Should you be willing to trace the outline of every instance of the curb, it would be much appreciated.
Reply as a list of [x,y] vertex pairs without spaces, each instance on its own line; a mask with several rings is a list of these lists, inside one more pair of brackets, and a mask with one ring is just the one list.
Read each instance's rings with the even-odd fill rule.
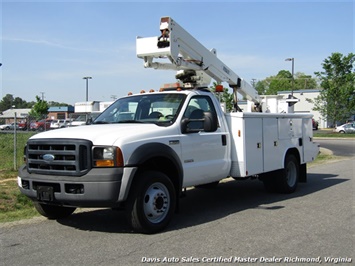
[[333,155],[333,151],[330,150],[322,147],[320,147],[320,153],[322,154],[329,155]]

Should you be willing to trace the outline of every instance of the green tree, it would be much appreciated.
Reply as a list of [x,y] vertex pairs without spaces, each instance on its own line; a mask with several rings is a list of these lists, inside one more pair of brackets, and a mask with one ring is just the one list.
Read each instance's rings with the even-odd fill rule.
[[255,88],[257,91],[259,95],[265,95],[267,91],[268,87],[269,89],[270,81],[271,81],[270,77],[268,78],[267,78],[263,80],[258,81],[255,86]]
[[351,53],[345,56],[340,53],[332,53],[329,57],[324,60],[322,64],[323,70],[314,74],[320,79],[322,89],[319,96],[315,99],[314,103],[315,105],[314,110],[319,111],[323,117],[335,125],[337,121],[346,121],[355,111],[355,75],[354,68],[355,54]]
[[213,86],[209,88],[211,89],[211,90],[217,98],[218,99],[223,103],[226,103],[226,112],[230,112],[232,111],[234,107],[233,100],[233,93],[229,93],[228,88],[223,88],[223,92],[216,92],[216,85],[221,85],[213,81]]
[[[280,91],[292,91],[292,75],[289,71],[285,70],[280,70],[276,76],[270,76],[263,80],[257,82],[255,88],[258,91],[259,95],[276,95]],[[311,76],[312,75],[307,75],[301,72],[296,72],[294,79],[294,90],[311,89],[316,89],[318,86],[316,79]]]
[[14,98],[12,94],[6,94],[3,98],[0,103],[0,110],[1,112],[6,110],[12,108],[14,100]]
[[49,107],[47,102],[43,100],[38,96],[36,96],[36,101],[37,101],[34,105],[30,112],[29,111],[29,116],[33,117],[38,120],[39,119],[41,119],[46,118],[46,117],[48,113],[48,109]]
[[30,108],[32,107],[31,103],[26,102],[26,101],[19,97],[16,97],[13,102],[13,104],[15,107],[16,108]]
[[66,103],[62,103],[53,101],[49,101],[48,104],[49,107],[56,106],[54,107],[63,106],[68,106],[70,105]]
[[318,86],[316,79],[309,75],[304,74],[304,73],[299,72],[295,74],[295,79],[294,90],[301,90],[312,89],[316,89]]
[[278,73],[275,77],[271,78],[270,77],[270,81],[268,89],[266,90],[266,94],[269,95],[276,95],[278,91],[292,90],[292,75],[289,71],[283,70],[282,70],[278,72]]
[[6,94],[0,102],[0,110],[1,112],[11,108],[31,108],[34,104],[34,102],[27,102],[21,98],[19,97],[14,98],[12,94]]

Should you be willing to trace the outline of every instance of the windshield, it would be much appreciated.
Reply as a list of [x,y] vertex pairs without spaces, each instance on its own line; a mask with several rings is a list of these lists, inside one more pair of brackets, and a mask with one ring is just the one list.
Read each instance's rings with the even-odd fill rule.
[[176,118],[186,97],[184,94],[173,94],[175,93],[167,94],[154,93],[150,94],[145,94],[127,97],[119,99],[104,111],[94,122],[94,124],[111,123],[154,123],[160,126],[167,126],[172,124]]

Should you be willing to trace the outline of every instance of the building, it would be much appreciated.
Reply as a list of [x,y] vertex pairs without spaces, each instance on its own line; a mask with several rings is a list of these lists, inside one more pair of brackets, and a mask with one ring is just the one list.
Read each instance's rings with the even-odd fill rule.
[[[299,100],[293,105],[293,113],[309,113],[313,114],[313,119],[318,122],[319,128],[326,128],[330,126],[327,121],[321,115],[319,111],[313,110],[314,106],[313,101],[318,97],[320,93],[320,89],[310,89],[306,90],[297,90],[293,91],[293,96]],[[288,98],[292,91],[281,91],[276,95],[261,95],[261,98],[266,102],[266,106],[270,105],[271,109],[270,112],[281,112],[283,107],[285,109],[283,102]],[[243,100],[242,101],[238,101],[238,105],[244,110],[250,110],[247,106],[248,102]]]
[[24,122],[28,116],[29,113],[31,109],[27,108],[19,109],[11,109],[13,108],[0,112],[0,119],[1,123],[5,124],[9,124],[14,122],[16,115],[16,121],[19,122]]
[[[318,122],[319,128],[325,128],[329,127],[327,120],[324,119],[318,111],[313,110],[314,106],[313,101],[318,97],[320,93],[320,89],[310,89],[306,90],[294,90],[293,92],[293,96],[300,100],[294,105],[294,112],[297,113],[309,113],[313,114],[314,118],[314,120]],[[291,91],[281,91],[277,94],[284,96],[286,99],[291,93]]]
[[72,106],[60,106],[56,107],[52,106],[54,107],[49,107],[48,112],[47,118],[50,119],[69,119],[70,115],[70,114],[74,113],[74,107]]

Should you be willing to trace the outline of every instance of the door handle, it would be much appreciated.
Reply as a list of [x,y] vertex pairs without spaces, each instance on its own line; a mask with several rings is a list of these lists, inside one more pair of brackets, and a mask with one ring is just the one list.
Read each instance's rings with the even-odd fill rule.
[[227,144],[227,142],[226,135],[221,135],[222,141],[222,146],[226,146]]

